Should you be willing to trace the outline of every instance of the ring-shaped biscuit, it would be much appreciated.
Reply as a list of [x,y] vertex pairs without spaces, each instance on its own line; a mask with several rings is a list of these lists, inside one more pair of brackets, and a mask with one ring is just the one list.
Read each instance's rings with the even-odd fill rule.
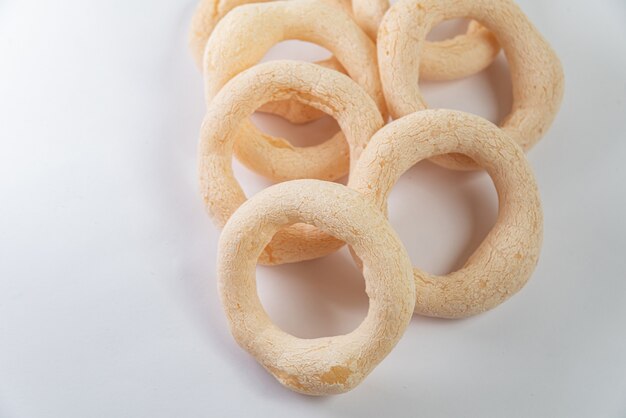
[[[391,117],[397,118],[425,109],[427,105],[421,95],[417,76],[426,37],[431,28],[443,20],[464,17],[475,19],[494,33],[503,49],[509,64],[513,89],[513,101],[511,113],[501,122],[501,127],[525,150],[531,148],[547,131],[555,117],[560,105],[564,89],[563,71],[559,60],[554,51],[517,5],[511,0],[401,0],[389,9],[381,24],[378,39],[378,55],[382,82]],[[476,164],[466,157],[455,154],[437,157],[434,161],[446,167],[456,169],[477,169]]]
[[[347,70],[349,76],[373,98],[384,117],[386,110],[379,77],[374,44],[348,15],[336,7],[329,7],[318,0],[293,0],[244,5],[234,9],[219,22],[208,41],[204,61],[205,83],[205,95],[209,103],[226,82],[242,71],[256,65],[271,47],[282,40],[291,39],[300,39],[318,44],[329,49]],[[328,177],[329,172],[320,165],[319,170],[304,170],[314,161],[320,161],[322,156],[318,151],[320,147],[308,147],[307,152],[293,152],[294,157],[303,157],[293,165],[281,165],[281,156],[287,148],[296,149],[289,142],[263,133],[247,119],[237,145],[236,156],[255,172],[274,180],[288,180],[302,178],[313,178],[325,180],[334,180],[346,175],[348,166],[346,156],[341,154],[327,156],[333,166],[343,166],[345,170],[332,172],[334,177]],[[263,148],[265,155],[253,155],[258,151],[253,144],[264,140],[269,146]],[[264,161],[274,161],[271,170]],[[337,90],[332,94],[341,95],[343,91]]]
[[[232,171],[232,149],[247,141],[254,141],[251,146],[255,155],[265,155],[264,149],[271,145],[241,130],[250,114],[265,102],[280,99],[296,99],[322,110],[335,118],[342,130],[330,140],[315,147],[303,148],[279,148],[279,153],[271,158],[281,157],[281,167],[290,166],[299,173],[309,173],[324,166],[327,171],[322,177],[333,178],[335,173],[349,169],[349,163],[354,164],[369,140],[384,124],[375,104],[365,91],[346,75],[310,63],[291,61],[273,61],[255,66],[243,72],[228,82],[209,105],[202,126],[199,150],[199,173],[201,192],[210,216],[219,227],[223,227],[234,211],[245,202],[246,197]],[[298,224],[281,230],[263,252],[258,262],[265,264],[279,264],[316,258],[330,253],[343,246],[342,242],[308,225]],[[266,163],[270,169],[275,162],[268,158]],[[315,154],[319,160],[313,160],[311,149]],[[344,158],[333,159],[337,154]],[[295,164],[306,164],[309,166],[295,166]]]
[[[437,42],[427,42],[422,56],[421,77],[430,80],[450,80],[464,77],[479,72],[490,64],[498,53],[500,48],[494,36],[488,30],[472,22],[466,35],[462,35],[449,40]],[[234,8],[244,4],[268,2],[272,0],[202,0],[198,5],[192,19],[189,40],[190,49],[198,67],[202,68],[204,51],[208,40],[214,28],[221,18]],[[321,111],[294,101],[279,101],[265,104],[258,111],[279,115],[293,123],[306,123],[320,118],[325,115]],[[382,16],[389,6],[387,0],[354,0],[356,20],[372,39],[376,40],[376,32]],[[319,65],[345,73],[346,71],[335,57],[315,62]],[[347,13],[352,14],[352,7],[349,0],[324,0],[329,4],[339,6]],[[376,29],[369,28],[374,20]],[[371,18],[376,14],[383,10],[379,17]]]
[[[426,41],[420,56],[421,65],[419,69],[420,77],[427,80],[447,81],[466,77],[481,71],[489,66],[500,51],[500,46],[494,34],[484,27],[472,20],[466,33],[447,40],[435,42]],[[352,13],[361,27],[372,39],[376,40],[379,28],[385,14],[390,7],[389,0],[352,0]]]
[[542,213],[539,194],[533,174],[522,149],[501,129],[480,117],[461,112],[446,110],[427,110],[408,115],[389,124],[375,134],[351,173],[349,186],[362,193],[387,214],[387,198],[393,186],[401,175],[417,162],[438,155],[455,152],[469,156],[488,172],[494,183],[499,199],[499,213],[495,224],[482,243],[469,258],[461,269],[443,276],[432,275],[415,268],[416,296],[415,312],[422,315],[450,318],[460,318],[474,315],[495,307],[522,288],[529,278],[538,260],[542,241]]
[[[218,284],[221,298],[234,339],[286,387],[298,392],[311,395],[322,395],[343,393],[357,386],[393,348],[405,331],[413,312],[415,286],[413,281],[411,264],[405,249],[382,213],[355,191],[339,184],[314,180],[297,180],[272,186],[260,192],[244,204],[234,213],[221,234],[218,250]],[[369,303],[367,316],[357,329],[346,335],[311,339],[298,338],[283,331],[274,325],[261,304],[256,291],[255,272],[257,258],[272,236],[283,227],[298,222],[312,224],[350,244],[365,266],[363,271]]]
[[[478,72],[490,65],[501,48],[494,35],[482,26],[472,22],[466,35],[460,35],[448,40],[436,42],[426,42],[421,58],[420,77],[429,80],[450,80],[465,77]],[[266,2],[271,0],[201,0],[192,19],[189,42],[193,57],[199,68],[201,68],[206,45],[212,31],[219,20],[234,8],[243,4]],[[354,15],[357,22],[370,38],[376,41],[377,33],[382,18],[389,7],[389,0],[329,0],[325,0],[330,4],[337,5],[350,14]],[[295,123],[302,123],[321,117],[321,113],[296,103],[281,102],[264,105],[260,110],[280,115]],[[344,69],[335,58],[330,58],[316,63],[345,73]]]
[[[219,20],[234,8],[245,4],[266,2],[270,0],[201,0],[196,9],[192,18],[189,36],[189,46],[193,57],[198,67],[202,70],[204,52],[208,39]],[[318,119],[324,115],[320,110],[291,101],[280,101],[265,104],[258,111],[275,114],[283,117],[293,123],[303,123]],[[345,73],[343,68],[335,58],[332,57],[315,63]],[[346,5],[344,1],[336,0],[325,0],[332,4],[336,4],[345,9]]]

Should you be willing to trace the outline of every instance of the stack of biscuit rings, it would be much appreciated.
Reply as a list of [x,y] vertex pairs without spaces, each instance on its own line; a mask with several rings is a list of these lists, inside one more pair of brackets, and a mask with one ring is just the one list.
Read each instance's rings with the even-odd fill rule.
[[[390,6],[388,0],[201,0],[192,21],[189,47],[204,76],[207,111],[202,124],[199,147],[199,183],[208,214],[222,231],[218,247],[217,265],[219,293],[234,339],[283,385],[302,394],[323,395],[343,393],[357,386],[393,348],[405,331],[413,314],[444,318],[465,318],[495,308],[522,288],[531,276],[540,255],[543,226],[542,210],[537,185],[525,154],[547,131],[556,116],[563,94],[563,69],[554,51],[513,0],[401,0]],[[387,197],[400,175],[425,158],[455,170],[485,170],[492,179],[499,198],[499,213],[494,227],[461,269],[443,276],[433,276],[412,265],[406,251],[387,219]],[[300,339],[279,329],[269,318],[256,294],[255,271],[257,264],[276,265],[313,259],[330,254],[347,244],[363,274],[369,299],[368,315],[357,329],[346,335],[312,339]],[[475,115],[453,110],[428,109],[419,91],[418,78],[450,80],[471,75],[489,66],[502,47],[508,61],[513,85],[513,110],[498,126]],[[294,123],[304,123],[328,114],[337,121],[342,131],[319,145],[297,148],[284,139],[260,132],[248,118],[256,111],[275,113]],[[270,47],[289,38],[315,43],[333,52],[330,59],[316,63],[283,60],[260,63]],[[257,173],[279,183],[247,198],[232,172],[232,156]],[[427,42],[426,35],[441,21],[456,18],[472,18],[467,33],[443,42]],[[331,182],[348,174],[347,186]]]

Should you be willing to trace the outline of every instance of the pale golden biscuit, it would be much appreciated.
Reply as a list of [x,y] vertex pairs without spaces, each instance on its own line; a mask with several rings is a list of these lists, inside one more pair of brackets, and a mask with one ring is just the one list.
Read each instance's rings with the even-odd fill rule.
[[[266,2],[271,0],[201,0],[192,18],[189,36],[189,45],[194,59],[199,68],[202,69],[204,51],[210,35],[219,20],[235,7],[246,4]],[[297,102],[285,101],[266,103],[258,111],[277,114],[294,123],[305,123],[323,117],[323,112],[308,106],[303,105]],[[343,68],[335,58],[331,58],[317,62],[317,64],[346,73]],[[332,0],[323,0],[333,4],[346,8],[346,1]]]
[[[438,23],[447,19],[465,17],[477,20],[495,34],[506,55],[510,69],[513,88],[513,103],[511,112],[501,123],[501,128],[525,150],[531,148],[548,130],[560,106],[564,88],[563,71],[559,60],[554,51],[515,3],[509,0],[401,0],[389,9],[381,24],[378,39],[378,52],[382,82],[388,106],[392,117],[397,118],[425,109],[427,105],[421,95],[418,83],[418,76],[426,35]],[[455,155],[437,157],[434,161],[449,168],[460,169],[476,169],[476,164],[466,157]]]
[[[457,36],[448,40],[436,42],[425,41],[420,58],[421,62],[419,73],[423,79],[444,81],[466,77],[481,71],[489,66],[500,51],[500,47],[496,38],[491,32],[476,22],[471,22],[466,34]],[[372,39],[376,40],[380,24],[390,5],[389,0],[352,0],[353,15],[361,27]]]
[[[310,63],[291,61],[273,61],[255,66],[238,75],[225,85],[209,105],[203,122],[199,148],[199,174],[201,191],[209,214],[219,227],[223,227],[232,214],[247,198],[233,174],[232,167],[233,148],[245,143],[253,152],[250,158],[240,150],[240,158],[245,162],[252,160],[251,165],[261,163],[267,167],[254,167],[268,169],[275,179],[292,178],[303,174],[310,177],[335,178],[338,173],[346,172],[357,159],[373,134],[383,126],[383,120],[373,100],[350,78],[340,73]],[[298,148],[279,138],[271,139],[280,146],[270,145],[266,138],[261,138],[252,134],[248,118],[262,103],[280,99],[296,99],[324,111],[336,119],[342,131],[326,142],[314,147]],[[294,225],[279,232],[261,255],[259,262],[266,264],[279,264],[316,258],[330,253],[341,247],[344,243],[308,225]]]
[[272,46],[284,40],[296,39],[317,44],[331,51],[346,70],[348,75],[366,90],[384,113],[385,106],[377,68],[376,49],[373,43],[350,17],[339,8],[331,7],[319,0],[290,0],[242,5],[234,9],[220,20],[207,42],[203,63],[206,96],[209,101],[225,83],[238,73],[258,63]]
[[427,80],[446,81],[467,77],[483,70],[491,64],[500,51],[500,46],[494,34],[476,21],[471,21],[466,33],[447,40],[435,42],[425,42],[421,58],[421,63],[419,71],[420,77]]
[[203,58],[206,45],[211,33],[221,18],[234,8],[243,4],[260,3],[269,0],[201,0],[198,4],[192,17],[189,35],[189,45],[192,55],[199,69],[202,69]]
[[360,26],[372,39],[376,40],[378,29],[383,17],[390,6],[389,0],[352,0],[352,13],[355,19]]
[[[316,43],[332,51],[346,69],[351,78],[369,94],[385,116],[386,112],[378,72],[375,46],[350,17],[338,8],[328,6],[318,0],[292,0],[245,5],[235,8],[218,23],[208,42],[204,61],[205,81],[205,95],[209,103],[225,83],[236,75],[258,63],[270,47],[285,39],[299,39]],[[287,180],[301,178],[315,178],[325,180],[335,180],[347,174],[348,163],[345,154],[330,155],[325,166],[311,167],[313,161],[319,165],[323,159],[317,157],[312,160],[302,159],[292,164],[283,166],[281,156],[285,147],[291,147],[287,142],[264,134],[246,120],[244,127],[246,140],[237,141],[236,155],[255,171],[274,180]],[[267,143],[264,149],[265,155],[256,155],[257,150],[254,145],[261,140]],[[319,147],[311,147],[310,152],[295,155],[309,156],[321,152]],[[334,89],[332,94],[340,95],[344,93],[339,89]],[[269,160],[274,163],[269,168],[263,160]],[[326,169],[327,164],[334,166],[332,170]]]
[[[426,42],[423,53],[420,74],[422,78],[430,80],[449,80],[464,77],[479,72],[491,63],[500,49],[496,37],[483,27],[472,21],[467,34],[449,40],[436,42]],[[199,68],[201,68],[205,46],[214,27],[223,16],[235,7],[245,4],[266,2],[272,0],[202,0],[198,5],[191,22],[189,42],[193,57]],[[379,25],[385,12],[389,7],[389,2],[384,0],[325,0],[330,5],[339,5],[346,12],[353,15],[363,30],[375,41]],[[317,62],[319,64],[345,73],[345,69],[333,58]],[[312,120],[313,116],[298,118],[295,111],[291,109],[285,117],[290,120],[299,123]],[[280,106],[274,104],[262,108],[273,113],[281,114]],[[298,107],[297,104],[284,104],[284,106]],[[303,111],[310,112],[312,108],[304,108]]]
[[[347,392],[359,384],[391,351],[405,331],[413,312],[415,289],[410,261],[404,248],[382,213],[356,192],[342,185],[318,180],[297,180],[273,186],[257,194],[236,211],[225,226],[219,241],[217,270],[220,295],[234,339],[286,387],[298,392],[311,395],[326,395]],[[298,222],[311,224],[350,244],[365,266],[364,275],[369,303],[367,316],[357,329],[347,335],[310,339],[302,339],[286,333],[273,324],[261,304],[256,291],[255,272],[257,258],[272,236],[283,227]]]
[[461,153],[471,158],[491,176],[499,196],[499,213],[494,227],[460,270],[443,276],[432,275],[415,268],[416,296],[415,312],[424,315],[448,318],[461,318],[477,314],[495,307],[521,289],[530,277],[538,261],[542,240],[542,213],[539,195],[533,174],[522,150],[503,130],[480,117],[461,112],[446,110],[427,110],[408,115],[391,123],[376,133],[351,173],[349,186],[360,192],[386,213],[388,196],[393,186],[401,175],[417,162],[438,155],[450,153]]
[[[202,69],[204,52],[208,40],[216,24],[229,12],[236,7],[247,4],[268,2],[273,0],[201,0],[198,4],[192,17],[189,35],[189,46],[193,57],[199,69]],[[337,5],[343,8],[344,12],[351,13],[350,0],[321,0],[325,1],[330,5]],[[321,63],[327,60],[319,62]]]
[[[479,72],[491,63],[500,49],[496,39],[489,31],[473,22],[466,35],[462,35],[449,40],[438,42],[427,42],[422,57],[421,78],[433,80],[449,80],[463,77]],[[271,0],[201,0],[192,19],[189,40],[190,49],[198,67],[202,69],[203,57],[209,37],[220,19],[237,6],[252,3],[263,3]],[[373,40],[376,40],[376,32],[382,16],[389,6],[387,0],[354,0],[355,16],[357,21]],[[294,123],[304,123],[323,117],[322,112],[296,102],[271,102],[261,107],[259,111],[277,114]],[[352,6],[350,0],[323,0],[329,5],[340,6],[347,14],[352,14]],[[346,71],[335,57],[316,63],[346,73]]]
[[[268,102],[256,111],[278,115],[295,124],[301,124],[310,122],[319,119],[325,115],[325,113],[313,107],[302,104],[295,100],[286,100],[282,101]],[[347,72],[344,69],[334,56],[325,60],[315,62],[315,64],[334,70],[338,71],[344,74]]]

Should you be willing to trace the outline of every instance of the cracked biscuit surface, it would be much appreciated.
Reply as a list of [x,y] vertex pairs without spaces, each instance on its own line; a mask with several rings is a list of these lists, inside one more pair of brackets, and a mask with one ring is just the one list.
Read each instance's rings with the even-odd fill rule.
[[[425,41],[421,55],[421,62],[418,70],[421,78],[428,80],[448,81],[469,76],[487,68],[493,61],[501,49],[496,38],[487,28],[472,20],[466,33],[446,40],[434,42]],[[359,24],[372,39],[376,40],[381,22],[390,5],[389,0],[352,0],[353,15]]]
[[[403,246],[382,213],[359,193],[339,184],[315,180],[296,180],[273,186],[260,192],[240,207],[232,216],[224,228],[218,247],[218,284],[220,295],[232,333],[239,345],[247,351],[279,381],[291,390],[310,395],[326,395],[346,392],[358,385],[389,353],[400,339],[409,323],[413,312],[415,288],[410,261]],[[350,244],[365,266],[363,271],[369,303],[367,316],[357,329],[346,335],[309,339],[298,338],[283,331],[274,325],[261,304],[256,291],[255,272],[257,258],[274,234],[287,225],[299,222],[311,224]]]
[[[350,16],[340,8],[330,6],[325,2],[318,0],[293,0],[289,1],[275,1],[242,5],[232,10],[219,21],[208,40],[203,61],[203,69],[205,81],[205,94],[208,103],[227,81],[240,72],[260,62],[270,48],[282,41],[294,39],[313,43],[330,50],[349,76],[368,92],[377,104],[382,114],[386,116],[386,108],[378,71],[375,45]],[[327,65],[337,67],[332,60]]]
[[[430,80],[450,80],[469,76],[487,67],[499,52],[500,48],[495,36],[483,27],[472,21],[467,33],[448,40],[436,42],[426,42],[423,53],[420,74],[422,78]],[[265,3],[272,0],[201,0],[193,16],[189,36],[189,45],[194,59],[198,67],[202,69],[205,50],[210,36],[219,21],[236,7],[253,3]],[[324,2],[321,7],[339,7],[346,13],[352,15],[360,26],[372,40],[376,41],[377,30],[384,13],[389,7],[388,0],[318,0]],[[323,112],[295,101],[278,101],[265,104],[258,111],[272,113],[281,116],[294,123],[305,123],[323,117]],[[333,56],[327,59],[319,61],[316,64],[345,73],[345,67]]]
[[464,318],[496,307],[522,288],[533,272],[539,257],[542,242],[543,218],[539,195],[533,173],[521,148],[502,130],[493,124],[475,115],[449,110],[427,110],[414,113],[392,122],[374,135],[351,174],[349,186],[360,192],[380,209],[387,214],[387,198],[393,186],[402,174],[419,161],[443,154],[459,153],[470,157],[492,177],[499,199],[499,213],[495,224],[484,240],[459,270],[443,276],[431,275],[415,267],[416,296],[415,313],[423,315],[448,318]]
[[[378,36],[378,53],[382,83],[389,110],[393,118],[398,118],[428,107],[421,95],[417,77],[428,32],[438,23],[447,19],[464,17],[474,19],[494,33],[503,49],[509,64],[513,89],[513,102],[511,112],[500,124],[501,128],[525,150],[530,149],[548,130],[558,111],[563,96],[564,84],[563,72],[559,59],[554,51],[518,6],[511,0],[401,0],[390,8],[382,21]],[[459,169],[477,169],[477,165],[465,156],[454,154],[437,157],[433,161],[448,168]]]
[[[199,149],[199,170],[200,188],[208,213],[219,227],[223,227],[234,211],[247,199],[231,170],[233,149],[247,143],[245,150],[239,150],[239,158],[249,165],[262,164],[264,169],[271,170],[275,178],[283,179],[303,175],[314,177],[336,178],[340,174],[348,171],[350,164],[354,164],[372,135],[384,125],[383,120],[374,102],[354,81],[342,74],[310,63],[291,61],[274,61],[254,66],[229,81],[209,105],[201,129]],[[273,140],[284,145],[277,147],[249,132],[249,115],[262,104],[270,100],[294,98],[324,111],[337,120],[342,130],[331,139],[314,147],[298,148],[279,138]],[[258,262],[265,264],[279,264],[316,258],[330,253],[343,246],[342,242],[308,225],[299,224],[280,230],[262,253]],[[245,152],[249,149],[254,150],[249,157]]]
[[[193,57],[199,69],[202,70],[204,53],[207,42],[214,28],[221,19],[234,8],[246,4],[267,2],[272,0],[201,0],[198,4],[192,18],[189,36],[189,46]],[[279,115],[293,123],[304,123],[321,118],[324,113],[312,107],[304,105],[295,101],[278,101],[268,103],[262,106],[258,111]],[[333,56],[315,63],[345,73],[345,69],[341,65]],[[338,5],[347,11],[345,2],[341,0],[324,0],[330,5]]]

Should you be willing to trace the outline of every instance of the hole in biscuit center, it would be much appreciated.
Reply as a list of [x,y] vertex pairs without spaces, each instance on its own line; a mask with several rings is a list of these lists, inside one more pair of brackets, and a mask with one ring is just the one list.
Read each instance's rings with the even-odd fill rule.
[[[512,108],[512,83],[508,63],[502,51],[500,51],[491,64],[481,71],[466,77],[443,81],[435,81],[420,77],[419,86],[423,97],[430,108],[437,108],[456,109],[479,115],[498,125],[510,112]],[[449,40],[459,35],[466,34],[470,23],[470,19],[450,19],[442,22],[435,26],[427,36],[427,41],[436,42]]]
[[485,238],[495,223],[498,212],[498,199],[494,184],[487,172],[463,172],[444,169],[428,161],[424,161],[417,164],[402,175],[390,194],[388,202],[389,220],[404,244],[414,266],[431,274],[443,275],[460,269]]
[[470,19],[450,19],[439,23],[435,26],[427,36],[427,40],[432,42],[441,41],[447,40],[466,33],[469,25]]
[[310,147],[324,143],[340,130],[339,126],[333,118],[327,115],[322,116],[321,118],[304,124],[294,124],[277,115],[257,111],[251,118],[252,123],[262,132],[269,135],[285,139],[292,145],[298,147]]
[[[264,105],[253,115],[252,122],[264,133],[285,139],[294,146],[301,147],[309,147],[323,143],[340,130],[339,125],[332,117],[319,110],[295,101],[296,100],[273,102]],[[262,62],[285,59],[312,62],[324,60],[331,57],[331,52],[315,44],[296,40],[287,40],[279,43],[269,50]]]
[[501,51],[491,64],[484,70],[464,78],[448,81],[442,81],[420,80],[419,84],[421,92],[429,108],[442,108],[459,110],[478,115],[498,125],[510,112],[512,107],[512,84],[508,64],[504,55]]
[[363,276],[356,266],[346,247],[330,255],[316,260],[270,267],[257,266],[257,289],[262,305],[274,323],[284,331],[297,337],[306,339],[343,335],[351,332],[359,326],[366,316],[369,304]]
[[274,60],[280,60],[285,59],[301,61],[313,62],[327,59],[331,57],[332,53],[328,50],[314,43],[297,40],[288,40],[277,43],[267,52],[262,60],[264,62]]

